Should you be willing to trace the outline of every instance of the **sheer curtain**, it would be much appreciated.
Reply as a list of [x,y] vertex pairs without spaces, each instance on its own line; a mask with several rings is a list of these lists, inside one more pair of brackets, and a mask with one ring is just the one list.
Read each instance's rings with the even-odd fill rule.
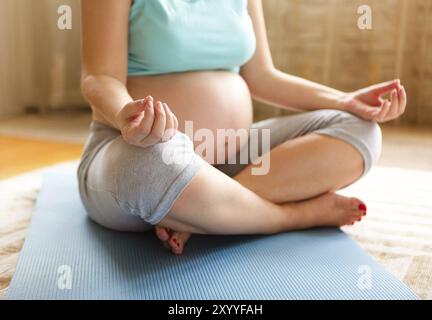
[[[397,77],[402,79],[409,94],[409,106],[404,116],[394,123],[407,123],[432,125],[432,60],[432,0],[426,0],[288,0],[263,0],[270,42],[276,66],[282,70],[345,90],[353,90],[374,83],[391,79]],[[372,30],[361,30],[357,27],[358,7],[366,4],[372,8]],[[257,104],[258,117],[264,117],[283,113],[280,111],[269,111],[260,104]]]
[[29,79],[33,78],[33,49],[32,40],[27,31],[31,30],[30,11],[27,7],[30,1],[24,1],[4,0],[0,2],[0,115],[8,115],[18,113],[22,110],[23,106],[26,102],[31,100],[32,90]]
[[[402,78],[409,95],[409,106],[403,118],[397,122],[432,125],[432,28],[432,0],[263,0],[270,43],[276,66],[284,71],[345,90],[353,90],[374,83],[398,77]],[[0,0],[0,116],[19,113],[27,106],[36,106],[45,111],[58,108],[68,108],[85,106],[79,91],[80,62],[79,57],[79,0]],[[73,14],[73,30],[60,31],[57,27],[57,7],[65,4],[71,6]],[[372,30],[360,30],[357,26],[358,6],[371,5],[373,16]],[[256,102],[257,119],[282,114],[280,110],[265,108]]]
[[[67,108],[85,106],[79,91],[80,62],[79,51],[79,0],[0,0],[0,59],[1,63],[0,82],[0,117],[22,113],[25,108],[29,106],[37,107],[43,112],[58,108]],[[73,19],[72,30],[59,30],[57,26],[57,20],[60,16],[57,12],[58,7],[65,4],[71,6]]]

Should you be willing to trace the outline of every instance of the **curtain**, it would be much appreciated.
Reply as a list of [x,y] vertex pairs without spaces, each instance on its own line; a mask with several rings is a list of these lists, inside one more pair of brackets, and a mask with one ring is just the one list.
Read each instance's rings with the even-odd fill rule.
[[[263,0],[269,39],[275,64],[281,70],[348,91],[397,77],[401,78],[408,92],[409,104],[405,115],[394,123],[407,123],[432,125],[432,22],[432,0]],[[0,57],[1,61],[0,78],[0,116],[21,113],[26,106],[38,106],[43,112],[58,108],[72,108],[85,106],[79,91],[80,58],[79,53],[79,0],[0,0]],[[65,4],[70,5],[73,11],[73,29],[62,31],[57,28],[57,7]],[[357,26],[358,6],[370,5],[373,11],[372,30],[360,30]],[[285,113],[255,102],[256,115],[257,119]]]
[[[354,90],[371,84],[396,78],[401,78],[408,92],[409,103],[405,115],[394,123],[407,123],[432,125],[432,42],[432,0],[264,0],[265,14],[271,48],[276,66],[284,71],[332,86],[345,91]],[[360,30],[357,25],[357,7],[367,4],[372,8],[372,30]],[[284,112],[271,110],[258,103],[256,107],[258,116],[263,118]]]
[[[0,76],[0,116],[8,116],[22,113],[26,107],[36,107],[43,112],[47,112],[59,108],[81,107],[86,106],[80,94],[79,82],[80,72],[79,39],[80,35],[79,12],[79,0],[0,0],[0,59],[1,63]],[[60,16],[57,12],[58,7],[62,5],[68,5],[72,8],[73,16],[72,30],[60,30],[57,26],[57,21]]]

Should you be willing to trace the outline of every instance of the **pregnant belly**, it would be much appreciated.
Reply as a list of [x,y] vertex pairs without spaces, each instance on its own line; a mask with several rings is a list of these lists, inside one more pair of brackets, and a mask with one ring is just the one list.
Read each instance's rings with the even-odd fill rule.
[[[152,76],[129,77],[128,82],[128,91],[134,99],[140,99],[150,95],[159,100],[166,102],[179,120],[179,130],[195,137],[193,141],[196,148],[204,143],[202,133],[212,133],[214,138],[214,155],[227,144],[228,138],[217,139],[217,129],[231,129],[235,130],[244,129],[249,129],[252,122],[252,104],[249,90],[245,82],[238,74],[221,71],[205,71],[203,72],[191,72]],[[237,139],[236,148],[226,148],[225,158],[231,156],[234,151],[238,151],[245,139]],[[197,132],[201,132],[199,139],[198,136]],[[205,135],[207,139],[210,135]]]

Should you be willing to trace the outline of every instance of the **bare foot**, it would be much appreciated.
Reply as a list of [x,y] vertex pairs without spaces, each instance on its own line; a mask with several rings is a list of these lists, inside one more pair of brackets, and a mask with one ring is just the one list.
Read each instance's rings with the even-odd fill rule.
[[293,216],[293,224],[295,229],[304,229],[313,227],[330,226],[339,226],[350,225],[360,221],[366,214],[367,209],[365,204],[359,199],[342,196],[335,193],[327,193],[312,199],[295,203],[290,203],[285,205],[288,210],[294,209]]
[[162,242],[164,246],[164,247],[169,248],[169,246],[168,241],[169,241],[171,236],[170,231],[168,228],[163,227],[159,226],[155,226],[155,229],[156,235]]
[[[328,193],[312,199],[295,203],[290,203],[283,206],[292,214],[291,225],[287,229],[291,230],[302,229],[325,226],[337,226],[350,225],[360,221],[366,214],[366,206],[360,199],[342,196],[335,193]],[[175,254],[180,255],[182,254],[186,243],[192,234],[183,232],[174,231],[164,227],[156,226],[155,228],[156,234],[166,248],[170,249]]]
[[169,249],[175,254],[179,255],[182,254],[186,243],[192,234],[183,232],[179,232],[168,229],[160,226],[156,226],[155,229],[157,237],[161,240],[164,246]]
[[186,243],[192,235],[191,233],[182,232],[178,232],[174,231],[168,243],[173,253],[178,255],[182,254]]

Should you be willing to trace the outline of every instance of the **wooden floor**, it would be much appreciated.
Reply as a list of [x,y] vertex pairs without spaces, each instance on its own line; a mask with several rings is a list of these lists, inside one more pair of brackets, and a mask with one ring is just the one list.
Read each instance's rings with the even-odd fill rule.
[[19,174],[60,162],[79,158],[81,154],[83,146],[82,144],[63,143],[59,142],[42,140],[18,138],[14,137],[0,136],[0,150],[2,150],[2,154],[0,158],[0,179],[4,179]]
[[432,128],[424,127],[404,127],[382,126],[383,136],[383,146],[382,155],[378,164],[382,166],[431,171],[432,171]]
[[[80,157],[88,131],[88,127],[91,119],[89,114],[78,113],[70,115],[26,116],[0,121],[0,148],[1,152],[0,163],[0,179],[6,178],[59,162],[76,159]],[[382,126],[383,130],[383,150],[379,165],[383,166],[432,171],[432,128]]]
[[39,168],[60,162],[77,159],[80,157],[88,131],[91,115],[84,112],[58,114],[46,115],[27,115],[6,119],[0,120],[0,147],[2,151],[2,155],[0,158],[0,179],[4,179]]

